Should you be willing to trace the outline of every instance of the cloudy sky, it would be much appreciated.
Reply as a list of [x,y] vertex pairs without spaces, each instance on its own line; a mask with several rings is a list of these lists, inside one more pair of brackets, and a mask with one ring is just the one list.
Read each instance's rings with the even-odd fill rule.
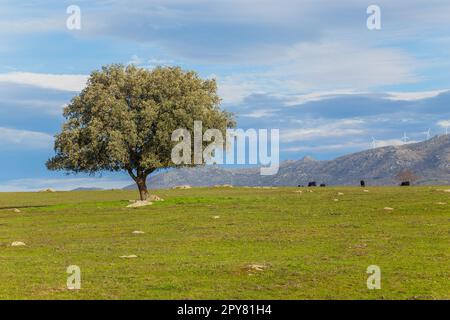
[[[307,155],[320,159],[329,159],[347,153],[371,148],[374,137],[377,146],[403,143],[401,139],[405,133],[411,142],[426,140],[428,129],[432,135],[445,133],[445,127],[450,124],[450,2],[435,0],[339,0],[167,0],[29,1],[1,0],[0,6],[0,190],[34,190],[46,187],[68,189],[78,186],[120,187],[131,182],[124,174],[105,174],[100,177],[72,176],[46,171],[44,163],[52,154],[53,135],[58,131],[63,120],[61,114],[62,107],[82,89],[89,73],[109,63],[136,64],[149,69],[157,65],[179,65],[184,68],[197,70],[203,77],[216,77],[225,109],[235,112],[240,128],[281,128],[281,159],[297,159]],[[366,22],[368,5],[377,4],[381,10],[381,30],[368,30]],[[66,8],[76,4],[81,10],[81,30],[69,30],[66,23],[69,15]]]

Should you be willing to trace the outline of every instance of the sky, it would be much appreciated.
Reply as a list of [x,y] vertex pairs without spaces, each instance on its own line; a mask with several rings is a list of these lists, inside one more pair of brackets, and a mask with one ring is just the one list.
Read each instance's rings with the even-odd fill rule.
[[[125,174],[102,173],[96,176],[68,175],[62,172],[48,172],[44,162],[53,155],[53,137],[60,129],[63,122],[62,108],[83,89],[90,72],[110,63],[132,64],[151,69],[158,65],[177,66],[198,72],[203,78],[217,78],[223,108],[235,113],[239,128],[280,129],[280,159],[285,160],[311,156],[317,159],[330,159],[349,153],[376,147],[422,141],[431,136],[443,134],[450,123],[450,2],[434,0],[369,0],[345,0],[335,1],[313,0],[173,0],[26,1],[0,0],[0,169],[0,191],[25,191],[52,188],[64,190],[80,187],[120,188],[132,182]],[[381,29],[371,30],[367,26],[369,5],[378,5],[381,13]],[[74,4],[80,9],[80,28],[68,28],[67,23],[74,11],[66,10]]]

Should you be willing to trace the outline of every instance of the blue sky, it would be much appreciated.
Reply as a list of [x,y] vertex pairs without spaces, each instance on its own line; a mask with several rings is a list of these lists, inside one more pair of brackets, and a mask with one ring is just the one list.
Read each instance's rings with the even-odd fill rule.
[[[121,187],[131,182],[126,175],[105,173],[98,177],[48,172],[43,164],[52,154],[53,136],[62,125],[61,109],[82,89],[89,72],[109,63],[133,63],[150,69],[156,65],[179,65],[184,68],[197,70],[203,77],[216,77],[225,109],[235,112],[240,128],[280,128],[281,160],[297,159],[307,155],[320,159],[328,159],[348,153],[370,148],[373,136],[378,146],[402,144],[401,137],[406,133],[411,142],[424,140],[429,129],[432,135],[443,134],[450,123],[450,2],[433,0],[392,1],[386,0],[297,1],[239,0],[31,1],[1,0],[0,6],[0,190],[33,190],[45,188],[69,189],[80,186]],[[381,30],[368,30],[366,9],[371,3],[381,7]],[[72,4],[81,8],[81,30],[70,30],[66,28],[67,8]]]

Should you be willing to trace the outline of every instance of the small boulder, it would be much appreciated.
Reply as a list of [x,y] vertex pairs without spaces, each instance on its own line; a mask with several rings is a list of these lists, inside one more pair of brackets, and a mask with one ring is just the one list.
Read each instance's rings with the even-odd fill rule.
[[127,206],[127,208],[136,208],[152,205],[153,203],[149,201],[145,201],[147,200],[143,201],[137,201]]
[[253,271],[260,272],[264,271],[267,267],[268,266],[257,264],[250,264],[245,267],[245,269],[249,272]]
[[132,234],[143,234],[146,232],[140,231],[136,230],[138,231],[133,231]]
[[11,245],[12,247],[25,246],[27,245],[23,242],[17,241],[14,242],[12,242]]
[[130,259],[137,258],[137,255],[123,255],[125,256],[120,256],[120,258],[126,259]]
[[219,216],[214,216],[211,218],[215,219],[219,219],[221,217]]
[[165,200],[156,195],[150,195],[148,199],[146,200],[154,202],[160,201],[164,201]]
[[22,212],[18,209],[16,208],[12,210],[14,211],[12,212],[16,213],[20,213]]
[[395,208],[388,207],[384,207],[384,210],[387,211],[393,211],[394,209]]
[[340,196],[344,195],[344,193],[340,192],[338,192],[337,195]]
[[366,193],[370,192],[370,191],[365,189],[365,190],[362,191]]

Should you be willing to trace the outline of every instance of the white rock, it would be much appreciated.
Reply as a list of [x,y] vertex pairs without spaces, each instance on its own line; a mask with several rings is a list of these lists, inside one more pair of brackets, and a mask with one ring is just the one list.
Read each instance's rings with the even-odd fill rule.
[[22,212],[18,209],[16,208],[12,210],[14,211],[13,212],[17,213],[21,213]]
[[150,195],[147,200],[148,201],[155,202],[159,201],[163,201],[165,200],[156,195]]
[[337,195],[340,196],[344,195],[344,193],[340,192],[338,192]]
[[215,219],[219,219],[221,217],[219,216],[214,216],[211,218]]
[[125,256],[120,256],[120,258],[127,259],[137,258],[137,255],[123,255]]
[[371,191],[367,190],[363,190],[363,192],[366,192],[367,193]]
[[140,231],[133,231],[132,234],[143,234],[146,232]]
[[147,201],[137,201],[127,206],[127,208],[137,208],[151,205],[154,203]]
[[388,207],[384,207],[384,210],[389,211],[393,211],[394,209],[395,208]]
[[248,271],[265,271],[263,270],[267,267],[265,265],[253,264],[247,266]]
[[12,247],[22,246],[26,246],[27,245],[23,242],[17,241],[13,242],[11,244]]

